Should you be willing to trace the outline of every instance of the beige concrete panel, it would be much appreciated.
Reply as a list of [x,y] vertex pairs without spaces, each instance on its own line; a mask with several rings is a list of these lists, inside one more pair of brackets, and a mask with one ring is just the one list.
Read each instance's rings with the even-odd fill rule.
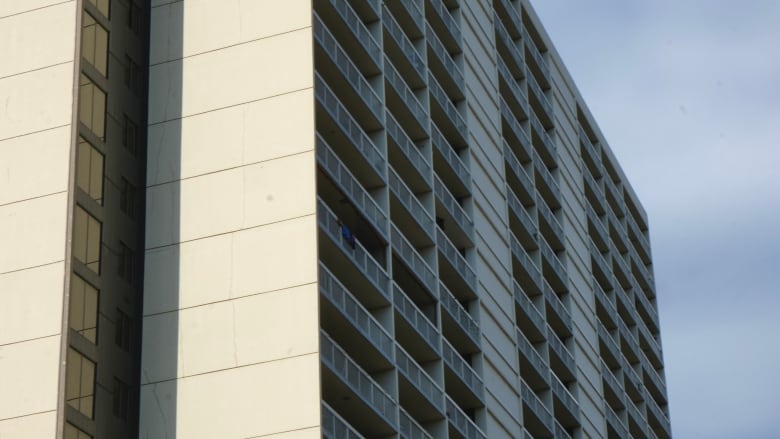
[[0,275],[0,345],[53,335],[61,332],[64,270],[64,263],[54,264]]
[[11,139],[0,142],[0,205],[67,190],[70,146],[70,126],[60,128]]
[[152,9],[151,28],[151,44],[150,62],[154,64],[214,50],[311,26],[311,0],[285,0],[282,4],[277,0],[221,0],[219,1],[191,1],[169,4]]
[[3,55],[3,61],[0,65],[0,78],[68,61],[73,61],[74,56],[75,32],[76,28],[75,11],[75,2],[69,2],[13,16],[0,20],[0,51]]
[[[0,3],[0,18],[35,10],[60,3],[63,3],[63,0],[2,0]],[[76,0],[72,0],[68,2],[72,7],[75,6]]]
[[[146,318],[144,322],[144,345],[143,382],[155,382],[295,356],[302,355],[316,351],[318,339],[317,289],[315,284],[303,286],[230,300],[158,315]],[[165,361],[157,357],[170,358],[173,352],[178,352],[175,371],[165,365]],[[178,338],[158,335],[168,332],[175,333],[178,325]]]
[[50,439],[55,437],[56,429],[56,411],[48,411],[50,412],[41,413],[17,418],[0,421],[0,438],[7,439]]
[[57,405],[58,380],[59,372],[60,335],[2,346],[0,346],[0,387],[4,396],[0,399],[0,420],[48,411],[55,410]]
[[147,180],[148,185],[157,184],[289,155],[313,149],[314,130],[313,89],[307,89],[245,104],[150,126],[149,131],[149,154]]
[[233,289],[233,296],[285,288],[317,281],[316,217],[312,215],[245,231],[234,242],[232,257],[233,263],[232,269]]
[[67,192],[34,199],[23,202],[0,206],[0,241],[3,245],[0,254],[0,273],[41,265],[63,260],[65,251],[65,233]]
[[150,70],[150,87],[149,120],[150,124],[257,100],[291,91],[312,87],[313,83],[312,47],[313,41],[310,28],[296,31],[154,66]]
[[174,430],[176,437],[196,438],[243,438],[304,429],[318,426],[320,422],[319,360],[317,353],[304,356],[220,371],[173,381],[143,385],[141,391],[140,437],[173,437]]
[[70,124],[71,120],[73,95],[73,66],[71,62],[6,78],[0,80],[0,94],[4,100],[4,105],[0,106],[0,139],[4,139],[59,126]]

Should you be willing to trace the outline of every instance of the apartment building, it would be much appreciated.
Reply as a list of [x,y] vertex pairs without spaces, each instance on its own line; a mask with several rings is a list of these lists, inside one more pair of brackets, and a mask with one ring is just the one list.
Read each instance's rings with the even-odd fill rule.
[[7,1],[0,6],[0,51],[8,55],[0,70],[0,172],[0,403],[0,438],[236,437],[421,438],[671,438],[647,216],[528,0],[69,0]]

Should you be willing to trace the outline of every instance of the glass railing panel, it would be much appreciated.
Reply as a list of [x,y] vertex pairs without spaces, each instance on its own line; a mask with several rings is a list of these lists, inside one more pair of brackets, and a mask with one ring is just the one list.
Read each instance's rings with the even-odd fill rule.
[[533,237],[538,235],[538,228],[533,219],[511,189],[507,188],[507,197],[508,205],[521,224],[525,227],[527,234]]
[[609,405],[605,404],[606,419],[608,423],[612,426],[613,430],[616,432],[618,437],[623,438],[627,438],[629,437],[627,428],[625,426]]
[[478,399],[483,400],[483,383],[479,376],[472,368],[457,352],[449,343],[446,339],[442,339],[442,357],[445,363],[473,393]]
[[324,402],[322,402],[321,420],[322,424],[321,428],[323,437],[329,439],[365,439],[355,429]]
[[612,323],[616,322],[618,318],[617,313],[615,306],[606,294],[603,289],[597,281],[594,278],[592,282],[596,299],[602,304],[602,306],[606,311],[610,318]]
[[385,156],[376,146],[336,96],[319,75],[315,73],[315,94],[317,99],[337,124],[347,138],[351,141],[351,145],[357,150],[380,177],[384,178],[385,174],[383,166],[385,162]]
[[401,408],[399,408],[399,432],[402,439],[433,439],[418,423]]
[[533,163],[536,170],[538,174],[539,174],[554,198],[555,204],[559,204],[561,198],[560,189],[552,174],[536,152],[534,151],[534,156]]
[[528,98],[523,89],[518,83],[514,76],[506,65],[502,58],[499,55],[496,60],[497,62],[499,77],[503,79],[511,93],[513,99],[517,104],[521,111],[521,114],[518,120],[523,120],[527,119],[529,115]]
[[349,196],[350,201],[374,227],[377,232],[387,241],[387,234],[386,230],[388,222],[387,216],[383,210],[368,193],[318,133],[316,136],[316,156],[319,163],[340,189]]
[[571,435],[567,432],[563,426],[556,420],[554,423],[554,427],[555,431],[554,433],[555,439],[572,439]]
[[574,376],[577,376],[576,364],[573,356],[554,332],[548,324],[547,329],[547,335],[548,343],[551,349]]
[[464,83],[463,74],[450,54],[436,35],[430,25],[426,25],[426,35],[427,41],[433,52],[447,71],[456,85],[462,87]]
[[450,124],[454,127],[464,144],[467,143],[468,137],[468,132],[466,122],[460,114],[457,109],[444,90],[435,78],[432,73],[429,72],[428,77],[428,83],[430,94],[441,108],[449,120]]
[[668,437],[671,437],[671,427],[669,418],[666,415],[661,409],[656,402],[652,397],[647,390],[645,390],[644,399],[648,410],[658,421],[659,426],[662,428]]
[[412,42],[408,38],[390,11],[385,6],[383,9],[383,23],[388,32],[398,46],[405,57],[419,77],[417,78],[421,81],[424,81],[425,75],[425,63]]
[[393,358],[393,339],[368,311],[360,303],[335,277],[327,268],[320,264],[318,282],[320,293],[327,298],[366,339],[370,341],[378,351],[385,355],[386,359],[392,362]]
[[642,288],[645,294],[648,298],[652,298],[655,296],[654,291],[654,279],[650,269],[641,262],[638,258],[631,255],[632,266],[636,267],[639,273],[638,280],[643,283]]
[[431,165],[422,154],[420,150],[402,129],[391,113],[386,112],[386,130],[392,140],[404,154],[404,155],[418,173],[421,179],[431,185],[432,168]]
[[548,119],[553,120],[553,116],[552,107],[549,100],[542,90],[538,83],[533,75],[529,75],[527,82],[530,93],[534,95],[537,101],[539,102],[542,109]]
[[353,89],[373,115],[376,120],[381,122],[383,105],[382,101],[375,92],[344,50],[338,43],[328,29],[317,15],[313,13],[313,32],[315,39],[325,51]]
[[603,167],[599,153],[597,149],[596,145],[593,144],[582,126],[578,127],[579,140],[582,146],[581,150],[585,151],[583,155],[586,155],[595,166],[596,170],[596,176],[600,176],[603,175]]
[[[535,113],[531,112],[530,125],[537,135],[542,141],[543,148],[542,151],[548,159],[547,163],[557,163],[557,153],[555,145],[547,131],[542,125]],[[556,189],[555,192],[559,192]]]
[[603,255],[598,248],[596,248],[595,244],[591,242],[590,245],[590,249],[592,258],[596,263],[599,269],[605,274],[607,278],[612,278],[612,269],[607,263]]
[[514,28],[515,33],[518,34],[523,30],[522,20],[520,14],[516,6],[507,0],[500,0],[500,4],[506,12],[508,18]]
[[588,220],[592,223],[600,241],[606,245],[608,241],[608,237],[607,232],[601,219],[597,215],[591,206],[588,204],[586,209],[587,215]]
[[617,249],[614,242],[610,242],[610,253],[612,258],[613,264],[613,272],[618,276],[624,280],[624,282],[620,282],[620,285],[625,285],[625,282],[629,280],[632,275],[623,257]]
[[510,128],[513,136],[518,139],[518,143],[522,149],[522,153],[528,157],[532,157],[531,142],[530,138],[524,129],[517,120],[511,110],[508,104],[504,100],[502,96],[500,99],[500,108],[502,116]]
[[651,254],[650,251],[650,246],[644,234],[640,230],[633,217],[629,215],[627,222],[628,226],[635,238],[632,242],[637,251],[640,255],[643,261],[648,262],[650,261]]
[[385,57],[385,77],[392,88],[398,96],[421,129],[426,132],[428,131],[427,114],[423,106],[387,57]]
[[642,380],[633,367],[623,355],[621,358],[621,363],[623,371],[624,382],[627,384],[631,384],[634,388],[641,392],[643,388]]
[[536,191],[533,183],[529,175],[519,161],[505,140],[503,141],[504,153],[505,160],[508,165],[517,179],[521,184],[529,197],[533,197]]
[[411,191],[397,174],[392,167],[389,170],[389,186],[392,192],[417,223],[433,242],[434,238],[434,220],[426,210],[415,195]]
[[609,203],[612,208],[614,214],[618,217],[623,217],[624,215],[623,200],[622,196],[618,191],[614,183],[610,177],[606,176],[603,180],[604,180],[605,193],[608,197]]
[[548,429],[549,433],[553,433],[553,418],[550,410],[546,407],[535,393],[531,390],[530,386],[521,379],[520,385],[521,389],[521,397],[523,401],[547,429]]
[[389,277],[384,269],[368,252],[356,238],[354,241],[354,245],[346,240],[343,235],[342,226],[335,215],[330,209],[322,200],[318,198],[317,203],[317,217],[320,227],[358,268],[361,273],[371,282],[384,297],[390,300],[389,287]]
[[576,419],[579,415],[579,406],[577,401],[566,387],[555,374],[552,374],[551,385],[552,391]]
[[437,242],[438,248],[445,257],[446,260],[452,265],[472,291],[476,292],[477,286],[477,279],[474,270],[446,236],[438,227],[436,230]]
[[477,346],[480,346],[480,331],[479,326],[469,313],[446,287],[440,281],[439,286],[439,295],[440,301],[444,309],[449,313],[452,318],[471,339]]
[[412,302],[398,285],[394,283],[393,290],[394,306],[407,321],[420,335],[429,345],[435,352],[439,353],[439,333],[437,329],[434,325],[413,302]]
[[486,437],[479,427],[452,401],[448,395],[446,398],[446,405],[449,422],[453,425],[460,435],[467,439],[485,439]]
[[549,78],[549,70],[543,56],[525,28],[523,28],[523,40],[539,70],[543,78]]
[[537,209],[540,214],[545,220],[559,243],[563,244],[565,242],[563,228],[555,215],[543,200],[539,194],[537,194],[536,201]]
[[666,385],[658,372],[652,365],[642,352],[641,356],[643,360],[642,365],[645,374],[649,377],[651,382],[655,386],[659,393],[666,394]]
[[391,243],[392,247],[398,255],[422,284],[427,287],[431,295],[435,296],[437,278],[433,271],[422,257],[397,228],[394,224],[391,224]]
[[470,238],[473,236],[473,221],[463,208],[449,191],[437,175],[434,175],[434,192],[436,196],[464,233]]
[[517,329],[518,349],[534,368],[538,375],[542,377],[545,382],[549,384],[550,377],[549,366],[547,363],[521,331]]
[[621,358],[620,350],[614,339],[610,333],[605,329],[603,325],[599,324],[598,327],[597,332],[600,337],[613,357],[617,359]]
[[396,363],[401,374],[435,407],[442,411],[444,410],[444,392],[422,368],[403,350],[400,346],[396,345]]
[[415,1],[411,0],[400,0],[400,4],[402,5],[409,16],[411,17],[412,21],[420,32],[422,33],[424,26],[425,20],[422,11]]
[[449,37],[455,45],[460,46],[461,38],[460,28],[442,0],[430,0],[429,4],[432,8],[432,9],[440,19],[449,33]]
[[[637,325],[638,330],[646,341],[650,349],[653,356],[654,356],[658,363],[660,363],[662,357],[660,344],[653,334],[652,335],[650,331],[644,321],[640,319]],[[635,295],[635,297],[641,297],[641,295]],[[640,306],[646,306],[645,304]]]
[[431,126],[431,140],[433,145],[436,149],[444,158],[446,162],[450,167],[461,183],[465,188],[470,189],[471,187],[471,177],[469,169],[463,162],[457,153],[443,135],[436,125],[432,123]]
[[546,280],[542,280],[542,291],[546,302],[570,332],[572,328],[572,320],[569,312],[561,300]]
[[511,61],[515,66],[518,71],[523,71],[525,63],[524,60],[524,53],[522,48],[518,48],[517,42],[512,38],[502,22],[499,18],[494,16],[494,26],[497,38],[505,47],[508,54],[511,59]]
[[592,201],[596,204],[600,211],[605,211],[606,205],[606,201],[604,197],[603,191],[600,186],[593,177],[590,173],[584,172],[583,177],[585,187],[589,189],[593,195],[594,199]]
[[513,280],[513,285],[515,301],[519,304],[521,308],[540,334],[545,334],[546,328],[545,330],[546,324],[544,318],[535,306],[522,290],[519,284]]
[[624,389],[607,365],[602,360],[601,365],[601,374],[604,380],[616,396],[621,405],[625,406],[625,396]]
[[376,41],[357,14],[352,8],[347,0],[329,0],[334,10],[337,12],[343,21],[352,32],[355,38],[362,46],[376,66],[381,66],[381,49],[379,43]]
[[626,411],[629,417],[633,420],[636,425],[645,436],[647,436],[647,432],[649,428],[646,421],[641,413],[634,403],[634,402],[629,399],[626,405]]
[[553,250],[544,238],[539,239],[541,246],[540,246],[542,255],[547,261],[550,266],[560,281],[564,284],[566,284],[568,279],[566,270],[563,263],[558,256],[554,250]]
[[379,384],[356,363],[325,333],[320,332],[320,357],[323,363],[386,422],[395,429],[397,425],[397,406],[394,400],[383,390]]
[[510,245],[512,254],[513,254],[534,284],[539,291],[542,291],[542,277],[541,272],[534,262],[532,261],[530,257],[522,247],[517,239],[513,236],[511,236]]

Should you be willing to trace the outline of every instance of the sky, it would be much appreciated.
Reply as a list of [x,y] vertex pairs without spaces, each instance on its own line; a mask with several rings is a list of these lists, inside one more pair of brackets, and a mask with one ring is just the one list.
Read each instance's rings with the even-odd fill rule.
[[532,4],[647,212],[649,220],[673,433],[675,439],[780,438],[780,1],[772,0],[532,0]]

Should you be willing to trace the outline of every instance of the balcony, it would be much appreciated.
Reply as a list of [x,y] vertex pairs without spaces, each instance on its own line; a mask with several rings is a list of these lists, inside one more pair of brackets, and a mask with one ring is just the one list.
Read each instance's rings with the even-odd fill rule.
[[598,212],[603,213],[606,211],[606,201],[601,186],[588,172],[583,173],[583,178],[586,197]]
[[633,326],[636,322],[636,313],[630,295],[630,291],[626,291],[621,285],[615,285],[616,308],[619,315],[626,324]]
[[[355,285],[353,289],[362,291],[361,302],[370,307],[385,305],[390,302],[389,285],[389,278],[385,270],[356,238],[353,245],[343,235],[343,227],[333,212],[322,200],[318,198],[317,205],[317,219],[320,230],[330,239],[335,251],[328,247],[323,246],[324,240],[320,238],[320,260],[333,260],[333,265],[327,263],[328,267],[337,266],[342,273],[335,273],[339,279],[349,278]],[[340,259],[336,259],[334,253],[340,253],[352,264],[344,264]],[[384,300],[380,299],[370,292],[377,291]]]
[[[452,375],[445,370],[445,385],[449,392],[453,397],[460,396],[459,399],[467,401],[474,406],[480,405],[484,398],[484,388],[482,380],[472,367],[452,346],[446,339],[442,339],[442,356],[444,363],[452,373]],[[456,380],[468,389],[468,393],[462,391],[458,391],[458,386],[454,386],[453,376],[458,378]]]
[[336,155],[330,147],[318,133],[316,137],[316,157],[321,169],[325,170],[327,174],[339,189],[348,197],[350,202],[373,227],[375,231],[387,242],[388,217],[383,210],[374,200]]
[[322,424],[321,427],[323,438],[332,439],[365,439],[353,427],[340,416],[327,404],[324,401],[322,404],[321,419]]
[[401,218],[394,218],[394,221],[405,230],[411,240],[423,246],[429,246],[433,244],[434,240],[434,220],[418,199],[405,184],[392,167],[390,167],[388,180],[390,189],[398,204],[391,202],[391,211],[396,212],[396,207],[400,204],[406,213],[413,221],[400,221]]
[[619,382],[609,367],[602,360],[601,365],[601,375],[603,382],[605,385],[605,390],[610,390],[612,394],[608,396],[605,392],[605,397],[607,397],[608,403],[611,398],[618,408],[624,408],[626,403],[625,398],[625,394],[623,386]]
[[622,339],[621,350],[628,360],[633,363],[639,361],[639,344],[622,319],[618,319],[618,331]]
[[423,155],[418,146],[410,139],[390,112],[386,111],[385,116],[386,131],[388,135],[388,144],[394,146],[394,148],[389,148],[389,157],[391,163],[395,163],[397,167],[406,170],[412,170],[417,172],[407,172],[404,181],[408,183],[412,188],[421,192],[428,192],[432,186],[432,169],[431,165]]
[[314,38],[327,56],[331,63],[317,62],[317,70],[320,74],[333,80],[341,78],[339,90],[344,91],[340,95],[343,100],[354,96],[358,100],[352,99],[357,109],[351,113],[361,118],[361,124],[371,130],[381,128],[383,117],[383,105],[382,101],[362,74],[352,61],[347,53],[340,45],[322,22],[316,12],[313,16],[313,30]]
[[[607,348],[605,353],[604,349],[600,349],[601,358],[612,360],[613,365],[621,365],[620,360],[622,357],[620,350],[613,337],[606,329],[603,325],[599,324],[597,326],[597,332],[601,342],[599,346]],[[609,356],[605,355],[609,353]]]
[[[547,127],[552,127],[554,119],[554,116],[551,103],[540,87],[535,78],[534,75],[528,75],[527,80],[529,95],[533,98],[531,101],[531,106],[535,101],[538,107],[541,111],[541,115],[545,119]],[[545,132],[544,128],[541,128],[541,122],[540,124],[540,131]],[[550,147],[554,153],[554,147],[552,144]]]
[[576,363],[573,356],[558,337],[549,325],[547,328],[547,338],[551,353],[558,359],[560,364],[565,369],[561,370],[558,366],[557,368],[551,356],[551,364],[553,371],[556,371],[556,374],[567,380],[574,380],[577,376],[577,370]]
[[386,179],[386,173],[384,168],[385,156],[375,145],[365,132],[319,75],[315,73],[315,96],[325,113],[329,117],[330,122],[326,121],[324,117],[320,117],[320,111],[317,112],[318,132],[332,132],[330,125],[334,125],[340,130],[341,136],[337,137],[334,134],[334,145],[341,147],[334,148],[340,157],[348,157],[361,163],[357,163],[349,169],[360,169],[356,176],[365,186],[370,187],[382,185]]
[[519,85],[518,80],[511,72],[509,68],[499,55],[496,60],[499,74],[499,78],[504,82],[499,84],[499,88],[501,97],[511,96],[509,105],[518,120],[525,120],[529,118],[530,110],[529,111],[528,97],[524,91],[523,87]]
[[[503,134],[505,139],[516,140],[511,143],[517,145],[518,145],[515,154],[517,154],[526,162],[530,160],[532,156],[531,141],[528,135],[516,118],[509,106],[504,99],[500,96],[500,110],[504,121],[509,128],[509,133],[502,129]],[[512,134],[508,138],[507,134]]]
[[622,438],[629,438],[628,430],[620,419],[611,408],[607,405],[605,405],[605,409],[607,424],[615,433],[617,437]]
[[630,288],[630,283],[629,279],[631,274],[622,255],[613,243],[610,244],[613,274],[619,285],[623,288]]
[[622,218],[625,214],[623,197],[616,187],[610,176],[606,175],[604,179],[604,183],[606,198],[608,203],[611,207],[613,212],[618,218]]
[[524,406],[528,408],[535,419],[530,419],[530,416],[526,417],[525,412],[523,418],[527,421],[525,427],[531,431],[535,437],[548,437],[553,434],[554,430],[552,414],[526,382],[521,379],[520,384],[521,396]]
[[[626,411],[629,421],[629,431],[633,436],[637,436],[638,431],[642,437],[649,437],[649,427],[640,410],[635,406],[634,402],[629,400],[626,405]],[[632,429],[632,421],[634,425]]]
[[[439,333],[434,323],[429,320],[425,315],[396,283],[393,283],[393,301],[394,307],[403,318],[409,328],[398,328],[396,338],[412,344],[413,337],[401,337],[401,335],[416,334],[416,338],[425,342],[426,346],[422,346],[417,343],[406,350],[414,350],[419,358],[433,359],[440,355]],[[412,332],[405,331],[411,328]]]
[[637,399],[641,397],[643,386],[641,379],[633,367],[624,356],[620,358],[623,371],[624,383],[626,392],[630,399]]
[[433,11],[436,18],[432,20],[433,17],[427,17],[429,22],[433,25],[434,29],[439,35],[442,42],[451,53],[459,50],[461,39],[461,34],[460,29],[454,18],[442,0],[428,0],[427,4],[431,7],[425,11]]
[[401,439],[434,439],[420,425],[401,408],[399,408],[399,431]]
[[565,248],[565,241],[563,228],[553,212],[550,209],[538,193],[536,194],[536,204],[539,217],[544,219],[545,226],[550,233],[544,234],[552,241],[556,248],[561,249]]
[[629,243],[626,231],[621,221],[614,214],[610,209],[607,213],[610,235],[613,242],[620,252],[621,253],[625,253],[629,251]]
[[[508,182],[515,191],[519,198],[522,198],[522,205],[533,205],[536,201],[536,191],[530,175],[526,171],[524,167],[517,158],[515,154],[508,144],[505,139],[503,143],[504,149],[504,158],[507,165],[511,172],[507,172],[507,176]],[[514,179],[520,184],[512,184]]]
[[475,351],[479,350],[481,343],[479,326],[466,309],[445,286],[441,281],[439,284],[439,297],[442,309],[445,311],[442,315],[442,324],[445,335],[448,331],[447,328],[450,324],[444,324],[450,320],[460,331],[471,344],[471,348]]
[[[486,439],[485,435],[474,422],[464,413],[462,409],[447,396],[446,399],[446,409],[448,416],[448,420],[450,424],[461,438],[466,439]],[[450,434],[449,437],[454,439],[454,435]]]
[[434,163],[438,163],[440,158],[447,166],[436,167],[436,172],[447,181],[451,182],[458,194],[469,194],[471,191],[471,175],[469,170],[456,151],[447,140],[435,124],[431,122],[431,142],[434,148]]
[[546,61],[525,27],[524,26],[522,33],[523,33],[522,37],[527,51],[530,54],[533,61],[530,65],[538,70],[538,79],[542,82],[545,87],[549,86],[550,76]]
[[543,276],[556,286],[556,291],[564,291],[568,290],[568,276],[564,264],[560,259],[558,254],[553,250],[543,237],[540,241],[540,245],[543,264]]
[[317,9],[319,15],[329,28],[333,29],[336,35],[351,35],[353,38],[344,38],[342,44],[347,52],[353,55],[359,69],[366,74],[373,74],[381,72],[381,57],[382,51],[379,44],[351,6],[349,0],[329,0],[330,6]]
[[320,356],[322,363],[330,374],[323,372],[322,383],[322,391],[324,395],[350,395],[350,398],[342,398],[329,401],[330,405],[338,405],[337,410],[342,413],[349,413],[351,423],[359,430],[370,436],[379,436],[392,434],[397,427],[397,404],[390,395],[386,393],[378,383],[356,363],[325,333],[321,331],[320,338]]
[[[365,342],[353,337],[341,342],[349,341],[350,348],[356,350],[362,358],[358,358],[362,364],[371,364],[371,367],[376,369],[389,368],[393,363],[393,339],[371,314],[336,278],[324,265],[320,263],[318,284],[321,295],[331,307],[321,306],[323,328],[336,336],[356,332],[362,336]],[[339,323],[341,319],[337,318],[333,311],[337,312],[352,327],[351,331],[346,325]],[[377,358],[374,352],[379,353],[383,358]]]
[[[603,255],[593,242],[590,242],[590,249],[593,274],[599,279],[601,285],[608,285],[611,290],[613,286],[612,283],[613,275],[611,266],[606,261]],[[599,270],[593,270],[593,268],[597,268]]]
[[514,72],[514,77],[525,77],[525,68],[524,53],[521,48],[518,48],[518,43],[516,39],[512,38],[500,19],[494,16],[494,27],[497,43],[497,47],[500,57],[509,59],[510,64],[509,69]]
[[597,178],[603,176],[603,165],[600,156],[600,147],[592,142],[582,126],[578,126],[578,130],[581,153],[582,156],[586,165],[592,174]]
[[550,312],[547,313],[548,321],[555,326],[556,332],[568,335],[572,333],[572,320],[570,314],[559,297],[549,284],[543,280],[542,287],[543,296]]
[[649,242],[643,232],[639,228],[632,216],[630,214],[627,218],[628,229],[634,237],[631,240],[640,257],[645,264],[651,263],[651,251]]
[[551,385],[552,392],[555,397],[560,403],[560,405],[555,404],[554,409],[557,417],[559,413],[567,415],[564,417],[568,418],[568,422],[573,424],[578,423],[580,409],[577,401],[564,384],[559,379],[555,374],[552,374]]
[[[447,188],[437,175],[434,175],[434,192],[436,199],[436,210],[437,216],[443,220],[439,224],[441,228],[445,230],[450,239],[459,246],[472,246],[473,242],[474,226],[472,220],[460,204]],[[452,227],[453,224],[458,227]]]
[[534,378],[536,388],[545,388],[550,385],[550,374],[548,362],[542,357],[533,345],[525,336],[521,330],[516,331],[518,349],[521,353],[520,370],[524,380],[528,381],[531,375],[525,372],[525,366],[530,365],[535,374]]
[[387,57],[385,57],[385,73],[386,83],[389,85],[388,90],[393,92],[393,94],[386,94],[387,105],[397,120],[412,137],[416,138],[427,137],[429,132],[428,125],[427,112],[414,93]]
[[519,264],[513,264],[513,276],[518,279],[522,286],[527,287],[533,287],[535,293],[541,294],[542,290],[542,277],[541,272],[531,258],[520,244],[516,237],[510,234],[510,248],[515,260]]
[[646,297],[651,300],[655,298],[654,279],[650,270],[650,269],[635,257],[631,254],[631,265],[634,276],[641,284],[642,289],[644,292]]
[[436,285],[437,280],[434,272],[417,251],[397,228],[394,224],[391,224],[391,246],[400,259],[415,276],[420,283],[427,288],[430,295],[435,297]]
[[600,250],[606,251],[609,247],[609,242],[607,233],[601,219],[597,215],[591,206],[588,204],[586,208],[586,213],[589,224],[588,231],[589,229],[589,234]]
[[534,179],[538,183],[541,181],[544,184],[537,184],[537,189],[544,197],[551,209],[556,209],[561,207],[560,201],[561,197],[560,189],[557,182],[548,168],[542,161],[538,154],[534,150],[534,159],[532,160],[536,174],[539,178]]
[[468,145],[468,129],[465,121],[452,101],[430,72],[428,73],[428,87],[432,98],[432,102],[436,104],[441,112],[444,116],[443,120],[437,120],[432,111],[432,116],[435,123],[444,131],[445,135],[452,136],[449,138],[457,138],[461,145]]
[[436,35],[430,25],[426,25],[426,39],[431,52],[434,56],[429,56],[429,68],[438,71],[437,75],[448,94],[458,99],[463,99],[464,79],[463,74],[452,55],[450,54]]
[[614,327],[617,323],[618,316],[617,311],[613,302],[607,295],[599,284],[594,278],[592,283],[597,305],[597,314],[602,323],[607,324],[611,327]]
[[555,430],[554,435],[555,439],[572,439],[572,437],[560,423],[556,420],[555,422],[554,420],[554,428]]
[[526,209],[511,189],[507,186],[507,202],[510,210],[514,215],[510,217],[510,226],[515,234],[521,241],[526,248],[538,248],[538,244],[539,230],[535,220],[529,214]]
[[650,332],[644,323],[641,320],[637,325],[638,332],[640,336],[640,346],[645,353],[651,355],[651,364],[655,367],[662,367],[663,363],[662,358],[662,352],[660,344],[654,335],[650,333]]
[[409,39],[402,29],[401,25],[396,21],[391,12],[387,9],[387,5],[384,5],[382,10],[383,22],[384,27],[390,37],[386,40],[392,41],[394,45],[385,44],[386,50],[389,56],[403,69],[406,76],[414,76],[408,79],[416,86],[420,86],[424,85],[426,67],[423,58]]
[[[519,306],[524,318],[516,323],[524,330],[524,332],[533,334],[534,338],[538,340],[542,340],[546,338],[546,323],[544,318],[537,308],[523,291],[519,284],[513,280],[513,289],[515,301]],[[526,321],[530,322],[533,329],[533,331],[529,330],[528,325],[521,324]]]
[[[464,285],[467,286],[472,295],[476,293],[477,287],[477,280],[476,275],[473,269],[468,263],[465,258],[461,253],[447,237],[440,228],[436,228],[437,245],[440,253],[448,263],[452,271],[447,271],[446,267],[439,265],[440,269],[440,274],[442,279],[451,279],[455,275],[462,280]],[[459,293],[463,296],[461,287],[455,293]],[[450,289],[455,290],[454,284],[450,284]]]
[[511,24],[513,34],[520,36],[523,29],[522,20],[518,11],[516,4],[512,4],[509,0],[501,0],[494,5],[500,6],[504,13],[506,18]]
[[408,402],[407,406],[413,406],[420,417],[427,419],[431,419],[440,418],[444,412],[444,392],[434,381],[400,346],[396,346],[396,362],[400,375],[406,380],[407,386],[403,383],[399,383],[399,391],[401,404]]
[[665,439],[672,438],[670,421],[667,415],[661,409],[646,389],[646,392],[644,398],[648,414],[648,421],[651,429]]
[[645,382],[651,385],[646,387],[650,390],[656,400],[661,401],[666,401],[666,384],[659,373],[650,363],[646,357],[642,354],[642,370],[645,378]]

